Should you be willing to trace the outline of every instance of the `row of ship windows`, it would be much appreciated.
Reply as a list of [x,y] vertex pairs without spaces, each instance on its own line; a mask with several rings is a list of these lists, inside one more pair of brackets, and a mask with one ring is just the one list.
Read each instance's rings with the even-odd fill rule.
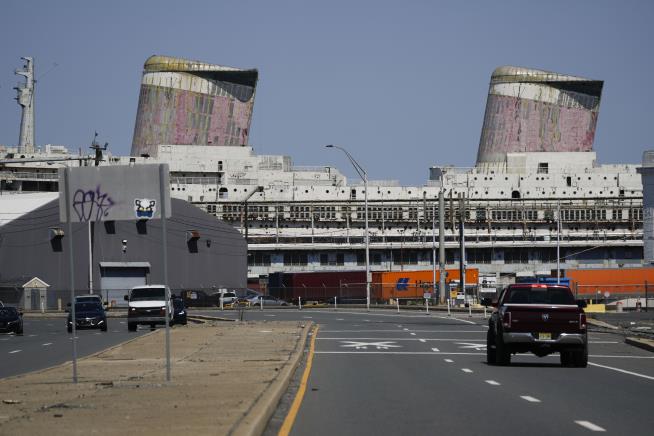
[[[643,208],[628,208],[624,214],[625,209],[612,210],[602,209],[561,209],[561,221],[583,221],[630,220],[643,221]],[[474,211],[474,219],[478,221],[532,221],[547,220],[551,221],[556,219],[556,212],[552,210],[488,210],[484,208],[478,208]],[[275,213],[281,215],[283,219],[311,220],[312,214],[309,206],[292,206],[288,212],[282,206],[277,208],[265,206],[249,206],[248,211],[248,217],[252,219],[275,219]],[[394,221],[407,219],[415,220],[419,217],[417,208],[392,208],[369,208],[369,219],[377,221],[382,220]],[[365,219],[365,208],[345,208],[337,214],[336,207],[329,207],[315,207],[313,213],[313,219],[343,219],[349,215],[353,219]],[[207,205],[207,212],[215,215],[222,214],[223,219],[230,220],[240,219],[243,212],[242,206],[223,205],[221,213],[216,205]],[[438,216],[438,210],[435,214],[431,210],[422,215],[423,220],[430,221]],[[452,219],[449,208],[444,213],[446,222]],[[470,220],[472,216],[471,211],[466,210],[466,219]],[[457,218],[459,213],[456,208],[453,215]],[[356,209],[355,213],[351,209]]]

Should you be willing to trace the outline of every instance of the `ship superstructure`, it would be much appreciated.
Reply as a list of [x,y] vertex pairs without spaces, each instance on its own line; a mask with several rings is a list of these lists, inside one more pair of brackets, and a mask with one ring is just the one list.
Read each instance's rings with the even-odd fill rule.
[[[488,109],[475,168],[432,166],[423,186],[403,186],[395,181],[368,181],[368,189],[371,271],[431,269],[439,232],[438,196],[442,190],[445,198],[444,209],[445,264],[448,269],[459,265],[459,217],[464,211],[467,266],[479,269],[480,273],[497,275],[554,270],[559,245],[561,268],[642,266],[642,183],[635,164],[598,165],[595,152],[584,144],[570,148],[551,140],[569,124],[551,125],[528,141],[543,141],[524,150],[517,146],[497,151],[487,132],[489,123],[498,128],[497,119],[488,121]],[[152,144],[146,156],[107,156],[101,165],[134,165],[161,162],[170,164],[171,195],[191,203],[246,233],[249,246],[249,276],[256,277],[279,271],[365,270],[364,184],[349,181],[336,167],[296,167],[289,156],[257,155],[249,145]],[[5,190],[56,190],[56,167],[63,163],[11,163],[0,167],[0,187]],[[556,82],[568,93],[559,93],[555,102],[517,102],[536,109],[521,113],[523,127],[538,125],[544,112],[550,114],[581,103],[590,107],[567,119],[583,118],[583,128],[593,133],[599,101],[577,96],[579,89]],[[521,72],[517,67],[504,67],[502,71]],[[364,165],[365,157],[351,149]],[[66,164],[92,165],[82,160]],[[520,95],[529,101],[529,94]]]

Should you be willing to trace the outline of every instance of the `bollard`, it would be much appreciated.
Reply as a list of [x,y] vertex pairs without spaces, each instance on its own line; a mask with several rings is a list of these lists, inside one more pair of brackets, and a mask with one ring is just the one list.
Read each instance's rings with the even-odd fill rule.
[[335,295],[334,300],[334,308],[336,312],[337,309],[337,298]]
[[223,311],[224,307],[224,299],[222,293],[219,299],[220,301],[220,310]]
[[429,301],[426,297],[425,299],[426,313],[427,314],[429,314]]
[[259,297],[260,301],[260,309],[262,312],[263,308],[263,297],[261,296]]
[[488,307],[484,306],[484,319],[488,318],[487,317],[487,308]]
[[468,303],[469,313],[469,317],[471,318],[472,316],[472,312],[471,310],[472,304],[470,300]]
[[447,302],[447,308],[448,316],[451,316],[450,307],[450,300],[448,297]]
[[61,311],[62,309],[62,303],[61,298],[58,298],[57,303],[58,307],[58,311]]
[[397,307],[397,312],[400,313],[400,309],[399,298],[396,299]]
[[302,308],[301,298],[299,295],[298,300],[298,309],[301,310]]

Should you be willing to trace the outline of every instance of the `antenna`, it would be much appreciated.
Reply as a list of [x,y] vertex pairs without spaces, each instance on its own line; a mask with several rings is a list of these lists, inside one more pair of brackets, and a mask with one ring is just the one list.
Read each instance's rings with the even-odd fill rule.
[[95,162],[95,166],[99,166],[99,163],[104,160],[103,157],[103,151],[106,151],[108,147],[108,142],[105,142],[104,146],[101,147],[97,141],[98,134],[95,130],[93,139],[90,148],[95,151],[95,156],[94,160]]

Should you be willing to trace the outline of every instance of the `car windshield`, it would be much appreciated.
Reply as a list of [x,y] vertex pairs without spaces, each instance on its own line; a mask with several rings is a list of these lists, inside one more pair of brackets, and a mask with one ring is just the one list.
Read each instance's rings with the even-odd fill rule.
[[574,305],[575,301],[571,293],[567,288],[553,287],[523,287],[519,288],[512,288],[508,297],[507,302],[511,304],[553,304]]
[[14,316],[17,314],[17,310],[15,308],[11,307],[0,307],[0,317],[7,317]]
[[130,297],[130,301],[136,301],[151,300],[155,299],[164,300],[165,298],[165,288],[137,288],[132,290]]
[[75,309],[77,312],[90,311],[97,311],[102,309],[102,307],[99,303],[95,302],[79,302],[75,304]]

